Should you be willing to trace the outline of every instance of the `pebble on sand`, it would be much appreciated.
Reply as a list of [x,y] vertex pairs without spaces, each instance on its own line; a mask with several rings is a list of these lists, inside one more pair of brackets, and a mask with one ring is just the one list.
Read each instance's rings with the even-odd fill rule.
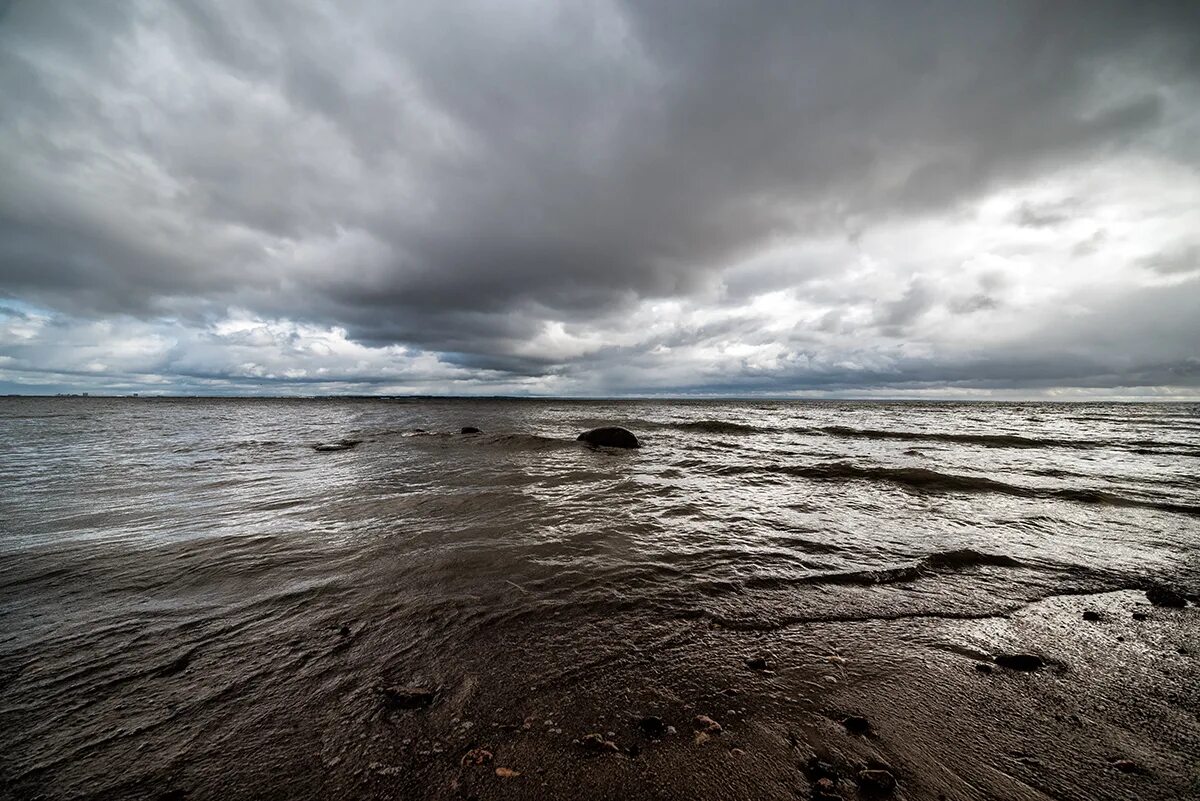
[[878,794],[890,794],[895,789],[896,783],[895,777],[888,771],[880,769],[867,769],[858,772],[858,780],[861,787],[866,790]]
[[505,767],[498,767],[494,770],[496,775],[501,778],[516,778],[522,776],[521,772]]
[[598,752],[619,752],[619,748],[613,741],[605,739],[601,734],[596,733],[592,733],[585,736],[579,740],[580,746],[587,750]]
[[661,718],[656,716],[647,716],[640,719],[637,724],[638,729],[645,735],[653,739],[660,739],[666,735],[669,728]]
[[493,758],[492,752],[483,747],[478,747],[470,750],[462,757],[461,764],[464,766],[482,766],[491,762]]
[[710,717],[703,715],[697,715],[693,720],[693,724],[695,729],[701,732],[712,734],[722,732],[722,726]]

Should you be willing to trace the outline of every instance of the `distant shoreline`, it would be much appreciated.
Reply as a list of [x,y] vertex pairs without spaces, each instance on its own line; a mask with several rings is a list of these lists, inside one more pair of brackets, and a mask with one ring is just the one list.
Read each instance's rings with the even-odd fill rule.
[[1020,399],[880,397],[857,397],[707,396],[541,396],[503,395],[242,395],[102,394],[86,393],[26,394],[12,393],[0,394],[0,400],[32,399],[55,400],[161,400],[298,401],[336,402],[341,401],[432,402],[458,401],[477,402],[513,401],[534,402],[626,403],[664,402],[677,403],[841,403],[1026,405],[1033,404],[1056,405],[1098,405],[1127,404],[1190,405],[1200,403],[1200,397],[1169,398],[1130,397],[1097,399],[1083,398],[1046,399],[1042,398]]

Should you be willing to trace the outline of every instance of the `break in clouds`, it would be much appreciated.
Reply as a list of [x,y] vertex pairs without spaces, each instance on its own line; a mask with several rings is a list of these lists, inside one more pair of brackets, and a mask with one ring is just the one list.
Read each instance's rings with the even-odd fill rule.
[[83,2],[14,0],[0,19],[0,390],[18,392],[598,394],[1111,395],[1197,396],[1200,379],[1200,3],[611,2]]

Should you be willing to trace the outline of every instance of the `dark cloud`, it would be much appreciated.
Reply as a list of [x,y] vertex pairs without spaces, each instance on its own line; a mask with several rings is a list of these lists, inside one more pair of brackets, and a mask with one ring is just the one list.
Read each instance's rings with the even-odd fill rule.
[[[887,344],[849,337],[917,337],[939,312],[967,316],[1014,308],[1000,291],[963,278],[958,244],[915,264],[904,247],[893,254],[895,280],[852,278],[872,266],[871,230],[963,218],[974,201],[1080,165],[1136,156],[1173,163],[1189,158],[1199,64],[1200,7],[1194,3],[724,2],[552,4],[330,2],[61,4],[26,1],[13,4],[0,21],[0,86],[7,103],[0,129],[0,293],[83,321],[119,316],[200,328],[238,312],[345,331],[346,340],[377,349],[397,345],[432,354],[454,369],[512,378],[574,375],[598,362],[633,362],[657,348],[693,349],[693,373],[737,343],[759,349],[746,363],[756,382],[789,381],[788,358],[812,365],[812,354],[778,352],[785,328],[828,351],[862,356],[847,362],[866,384],[902,380],[870,366]],[[1070,223],[1092,198],[1021,199],[1005,220],[1038,233]],[[762,317],[737,316],[738,307],[769,291],[796,305],[798,318],[761,336]],[[653,323],[647,304],[673,303],[674,322],[661,338],[637,330]],[[957,381],[957,366],[936,361],[914,381]],[[671,375],[680,387],[702,385],[686,374]]]
[[1200,272],[1200,246],[1194,245],[1185,245],[1141,259],[1140,264],[1145,268],[1164,275],[1179,275]]

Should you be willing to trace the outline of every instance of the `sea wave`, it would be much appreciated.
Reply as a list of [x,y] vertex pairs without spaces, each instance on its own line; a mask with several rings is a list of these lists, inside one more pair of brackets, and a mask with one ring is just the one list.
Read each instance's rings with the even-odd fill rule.
[[1043,489],[1016,485],[979,476],[952,474],[916,467],[891,468],[887,467],[865,467],[846,462],[833,462],[814,465],[791,465],[764,467],[737,465],[722,468],[719,473],[725,475],[748,474],[782,474],[822,481],[875,481],[896,484],[919,492],[934,493],[960,492],[967,493],[993,493],[1026,498],[1045,498],[1092,504],[1146,508],[1188,515],[1200,515],[1200,505],[1181,503],[1163,499],[1143,499],[1119,495],[1105,491],[1083,488]]
[[793,578],[759,577],[746,580],[743,585],[747,588],[775,588],[787,585],[803,584],[854,585],[864,586],[912,582],[928,575],[951,572],[963,572],[980,567],[1023,567],[1023,562],[1007,555],[986,553],[967,548],[963,548],[929,554],[912,563],[886,568],[818,574]]
[[1090,442],[1028,437],[1018,435],[1000,434],[968,434],[937,432],[895,431],[872,429],[861,429],[845,426],[837,425],[822,427],[821,431],[832,436],[852,438],[934,441],[964,444],[973,444],[997,448],[1042,448],[1055,447],[1084,448],[1093,447],[1099,444]]

